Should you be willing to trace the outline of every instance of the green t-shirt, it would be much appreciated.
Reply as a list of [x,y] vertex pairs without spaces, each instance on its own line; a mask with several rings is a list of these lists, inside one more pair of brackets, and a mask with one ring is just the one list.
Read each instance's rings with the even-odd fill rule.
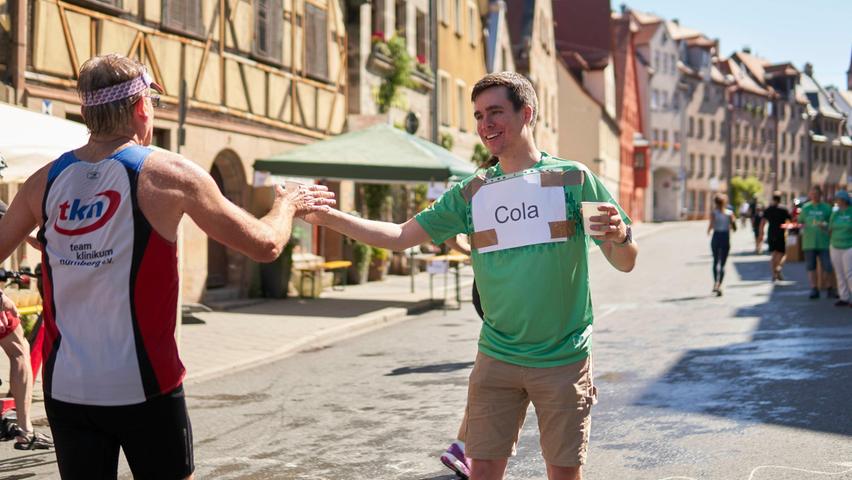
[[819,204],[807,203],[801,210],[799,217],[799,221],[804,224],[802,244],[803,250],[827,250],[829,247],[828,222],[832,212],[831,206],[824,202]]
[[[584,172],[584,183],[564,187],[567,220],[575,222],[574,232],[566,241],[531,245],[484,253],[472,251],[472,263],[485,316],[479,339],[479,351],[504,362],[529,367],[551,367],[569,364],[584,359],[590,353],[593,313],[589,285],[588,255],[589,237],[584,234],[580,205],[581,201],[603,201],[617,204],[602,183],[581,163],[554,158],[542,152],[542,159],[531,170],[571,170]],[[431,206],[414,217],[437,245],[460,233],[473,234],[471,206],[463,196],[464,187],[475,177],[469,177],[448,190]],[[499,165],[486,170],[486,176],[491,178],[504,175]],[[626,214],[618,207],[624,222],[631,223]]]
[[840,249],[847,249],[852,248],[852,208],[848,207],[846,209],[833,212],[830,218],[830,224],[831,236],[830,241],[832,247]]

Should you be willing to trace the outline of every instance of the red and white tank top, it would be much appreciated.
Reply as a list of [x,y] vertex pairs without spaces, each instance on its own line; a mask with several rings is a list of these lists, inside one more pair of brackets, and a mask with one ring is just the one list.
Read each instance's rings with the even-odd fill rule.
[[45,396],[69,403],[106,406],[135,404],[172,390],[181,384],[185,370],[179,358],[174,335],[178,292],[178,279],[176,245],[160,236],[152,227],[139,208],[137,197],[138,176],[151,149],[132,145],[97,163],[81,161],[70,151],[54,162],[49,172],[42,213],[44,222],[38,236],[44,246],[43,254],[45,338],[43,354],[46,360],[43,375]]

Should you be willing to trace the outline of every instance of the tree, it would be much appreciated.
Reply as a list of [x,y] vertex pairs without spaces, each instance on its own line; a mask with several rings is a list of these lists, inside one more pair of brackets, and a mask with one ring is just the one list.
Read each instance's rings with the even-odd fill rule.
[[748,201],[762,193],[763,189],[763,185],[756,177],[752,176],[745,178],[738,176],[734,176],[731,180],[731,202],[736,212],[742,203]]
[[471,160],[478,168],[483,167],[490,160],[491,156],[490,152],[480,143],[476,143],[471,159]]

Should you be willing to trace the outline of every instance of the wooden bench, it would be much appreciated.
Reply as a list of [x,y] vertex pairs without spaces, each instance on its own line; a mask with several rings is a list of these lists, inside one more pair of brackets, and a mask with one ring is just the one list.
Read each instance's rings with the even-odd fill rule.
[[[304,283],[306,279],[310,279],[311,297],[315,293],[317,277],[322,283],[322,274],[326,271],[331,271],[333,275],[332,290],[344,290],[347,282],[347,270],[352,265],[352,261],[339,260],[341,261],[332,261],[308,267],[297,268],[300,273],[300,286],[299,290],[300,296],[304,297]],[[342,284],[340,289],[336,288],[334,280],[338,275],[342,275]]]

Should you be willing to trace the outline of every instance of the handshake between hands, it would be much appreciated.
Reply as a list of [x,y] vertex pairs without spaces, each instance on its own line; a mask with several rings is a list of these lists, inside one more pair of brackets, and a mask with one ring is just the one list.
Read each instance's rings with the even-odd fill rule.
[[304,217],[311,214],[328,212],[331,206],[336,205],[335,194],[329,190],[326,186],[320,185],[292,183],[288,182],[285,188],[280,185],[276,185],[275,189],[277,198],[283,201],[285,205],[291,206],[295,212],[295,216]]

